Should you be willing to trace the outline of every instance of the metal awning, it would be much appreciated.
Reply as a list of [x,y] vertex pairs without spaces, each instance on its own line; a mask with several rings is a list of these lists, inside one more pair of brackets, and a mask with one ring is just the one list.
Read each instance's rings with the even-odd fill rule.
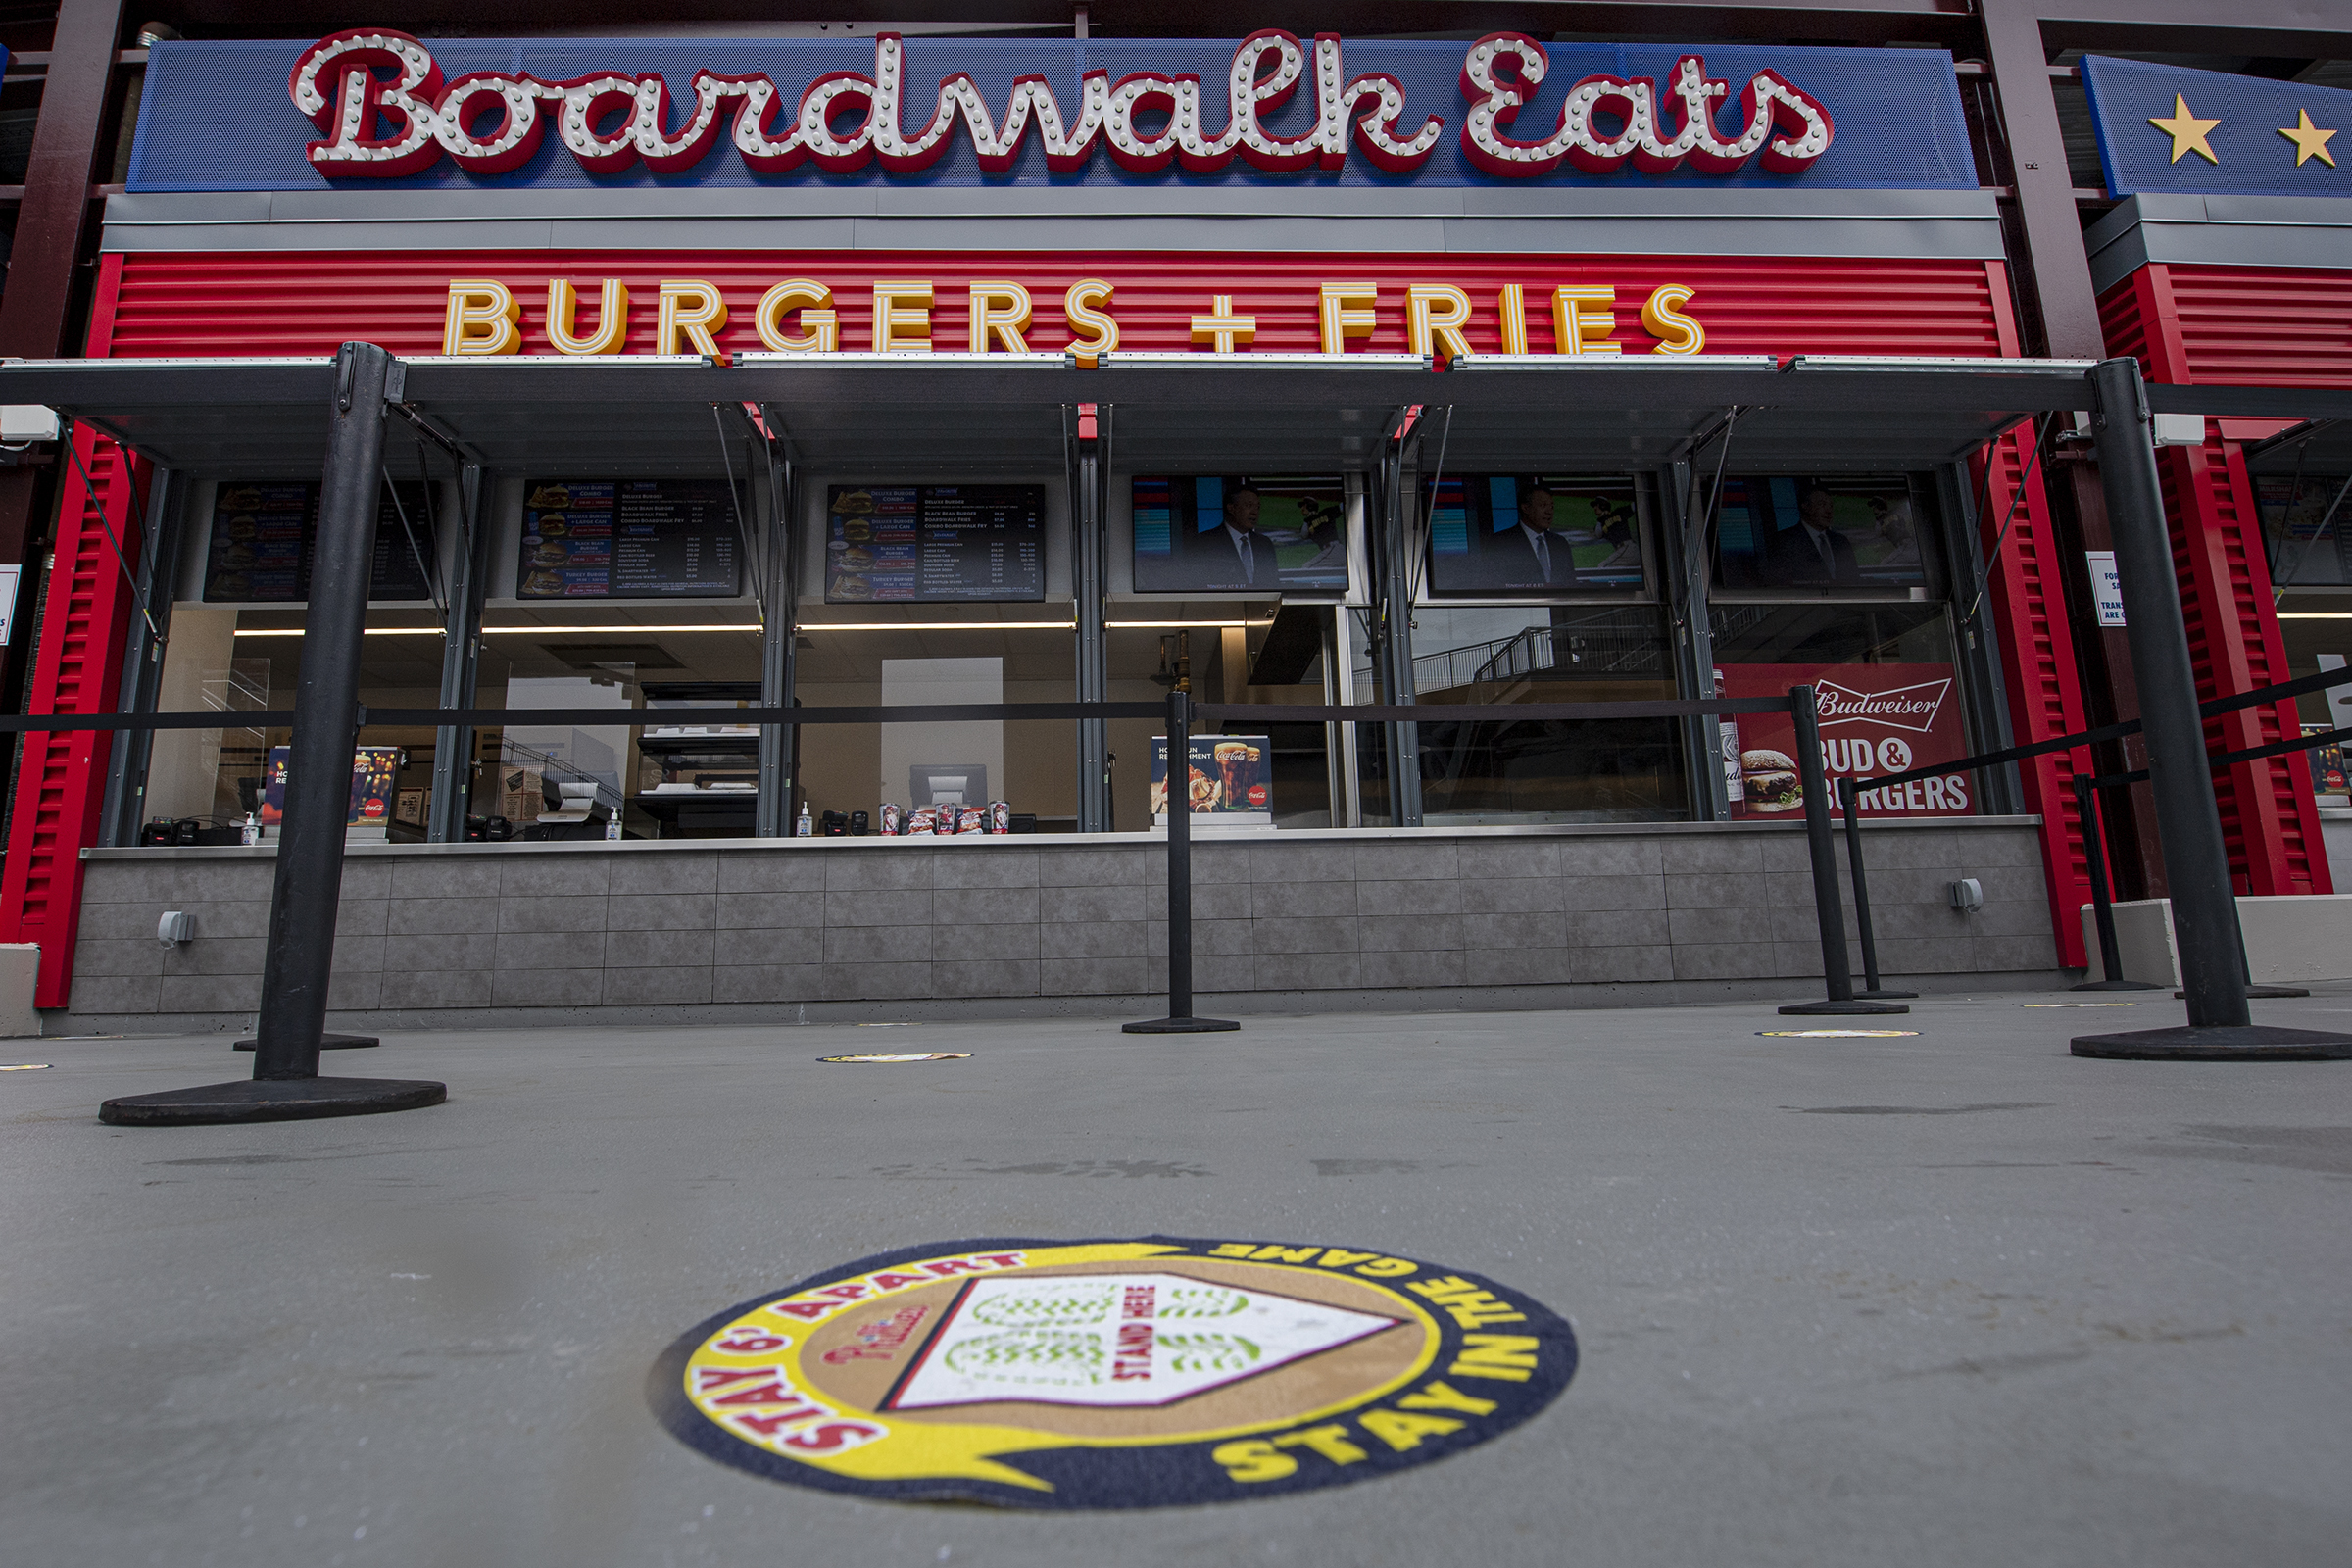
[[[1816,357],[1467,356],[1443,372],[1404,355],[1112,354],[1092,370],[1053,354],[746,355],[730,367],[698,357],[426,357],[402,363],[397,402],[479,462],[501,470],[652,472],[712,469],[719,460],[712,408],[758,406],[803,464],[913,476],[1056,470],[1062,466],[1068,409],[1083,402],[1116,409],[1114,461],[1120,468],[1367,469],[1401,407],[1451,410],[1446,466],[1454,469],[1558,464],[1607,471],[1706,455],[1735,408],[1737,460],[1778,468],[1922,466],[1956,460],[2028,416],[2086,405],[2088,361]],[[199,476],[301,475],[321,467],[335,362],[325,359],[22,361],[0,366],[0,402],[44,404],[119,437],[162,465]]]
[[2312,419],[2245,449],[2245,460],[2249,472],[2262,475],[2341,475],[2352,471],[2352,419]]

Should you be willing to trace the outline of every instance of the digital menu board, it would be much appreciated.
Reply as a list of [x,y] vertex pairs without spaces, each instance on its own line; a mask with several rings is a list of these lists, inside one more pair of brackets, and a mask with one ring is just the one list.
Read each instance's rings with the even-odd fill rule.
[[1345,595],[1348,581],[1346,491],[1342,476],[1264,477],[1228,476],[1136,477],[1132,482],[1134,588],[1140,593],[1277,592],[1292,598],[1334,599]]
[[[217,491],[203,597],[208,602],[289,603],[307,601],[315,553],[320,498],[319,483],[291,481],[222,481]],[[406,481],[381,494],[373,550],[369,594],[370,600],[426,600],[432,597],[417,556],[433,562],[435,550],[423,482]]]
[[663,478],[649,480],[533,480],[526,494],[516,596],[524,599],[730,597],[740,592],[742,544],[729,484],[723,480]]
[[1644,578],[1639,517],[1632,479],[1625,476],[1581,476],[1466,474],[1442,476],[1431,497],[1429,588],[1433,596],[1542,595],[1642,587]]
[[828,494],[824,596],[826,603],[1038,601],[1044,599],[1044,486],[1018,484],[835,485]]

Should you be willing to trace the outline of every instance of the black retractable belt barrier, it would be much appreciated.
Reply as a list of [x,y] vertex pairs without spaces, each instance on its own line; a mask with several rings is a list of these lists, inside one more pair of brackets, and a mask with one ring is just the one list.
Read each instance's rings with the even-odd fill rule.
[[1166,754],[1168,1011],[1165,1017],[1124,1024],[1123,1032],[1133,1034],[1180,1034],[1236,1031],[1240,1022],[1193,1016],[1190,845],[1190,774],[1189,695],[1179,688],[1168,694]]
[[1836,871],[1836,859],[1820,736],[1816,689],[1810,686],[1793,687],[1789,694],[1801,776],[1806,833],[1827,994],[1825,1001],[1787,1004],[1778,1008],[1782,1014],[1804,1015],[1900,1014],[1909,1010],[1901,1004],[1857,999],[1853,989],[1843,931],[1843,919]]
[[2116,358],[2101,362],[2091,374],[2097,454],[2123,600],[2187,1009],[2187,1027],[2084,1035],[2071,1042],[2075,1055],[2115,1058],[2239,1061],[2352,1057],[2352,1034],[2254,1025],[2247,1006],[2242,933],[2203,732],[2204,716],[2196,689],[2155,450],[2151,407],[2136,360]]
[[312,610],[305,635],[263,980],[252,1079],[107,1101],[99,1113],[107,1124],[212,1124],[366,1114],[433,1105],[447,1097],[439,1082],[319,1077],[318,1071],[333,954],[356,732],[362,640],[379,498],[383,422],[393,362],[377,345],[346,342],[338,353],[312,587]]
[[1888,989],[1882,985],[1858,817],[1858,787],[1851,777],[1838,779],[1848,855],[1848,859],[1856,906],[1856,925],[1864,964],[1865,986],[1855,995],[1864,1000],[1896,1000],[1916,998],[1917,992]]
[[2078,773],[2072,781],[2084,847],[2103,979],[2075,985],[2076,991],[2137,991],[2162,989],[2151,983],[2124,979],[2095,784],[2093,779]]

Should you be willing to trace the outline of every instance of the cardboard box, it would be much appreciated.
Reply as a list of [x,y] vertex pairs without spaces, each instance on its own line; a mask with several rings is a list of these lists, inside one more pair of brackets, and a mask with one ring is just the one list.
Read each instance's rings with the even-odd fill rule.
[[515,825],[536,822],[545,807],[543,771],[535,768],[508,767],[502,769],[500,775],[501,790],[499,813]]

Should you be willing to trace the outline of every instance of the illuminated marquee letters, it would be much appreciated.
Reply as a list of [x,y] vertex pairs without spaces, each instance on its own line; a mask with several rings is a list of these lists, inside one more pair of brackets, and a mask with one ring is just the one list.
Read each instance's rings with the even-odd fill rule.
[[[1400,325],[1408,352],[1445,361],[1471,354],[1480,303],[1455,282],[1416,281],[1388,296],[1372,281],[1326,281],[1295,298],[1292,332],[1311,330],[1324,353],[1343,354],[1382,329],[1384,304],[1391,331]],[[1067,342],[1037,341],[1054,334],[1036,323],[1031,285],[1005,278],[976,278],[959,286],[964,331],[947,341],[970,353],[1062,352],[1089,369],[1122,341],[1112,283],[1096,277],[1077,280],[1060,296]],[[1696,292],[1687,283],[1654,286],[1639,308],[1641,326],[1654,341],[1645,349],[1619,340],[1619,294],[1612,283],[1563,284],[1550,288],[1552,353],[1571,356],[1701,353],[1707,337],[1703,324],[1687,310]],[[557,276],[544,283],[545,313],[527,326],[559,355],[586,356],[624,353],[631,321],[631,293],[623,278],[598,278],[593,331],[587,325],[582,280]],[[761,346],[776,353],[826,354],[843,349],[844,305],[827,282],[795,276],[766,287],[747,320]],[[515,284],[468,276],[447,283],[442,355],[504,356],[524,352],[525,322]],[[957,286],[921,278],[876,278],[866,285],[871,350],[906,354],[934,353],[934,311],[957,309]],[[719,286],[703,278],[658,279],[652,352],[729,359],[719,336],[730,328],[730,308]],[[1146,329],[1162,338],[1187,332],[1195,349],[1220,354],[1246,353],[1282,318],[1236,311],[1235,296],[1206,279],[1208,311]],[[1494,295],[1493,338],[1503,355],[1529,355],[1528,284],[1507,283]]]
[[[1438,116],[1407,129],[1404,88],[1388,74],[1346,74],[1339,36],[1263,29],[1241,40],[1222,84],[1222,129],[1211,130],[1210,92],[1194,74],[1133,73],[1114,81],[1101,69],[1082,75],[1075,115],[1068,117],[1043,76],[1018,78],[999,122],[967,72],[942,80],[929,118],[909,131],[905,44],[897,34],[876,35],[872,74],[829,71],[791,101],[769,76],[697,71],[679,102],[662,75],[602,73],[552,82],[528,74],[477,71],[449,81],[418,39],[388,28],[346,28],[305,49],[288,76],[290,98],[322,136],[307,148],[310,164],[328,178],[396,177],[423,172],[445,156],[472,175],[495,176],[522,166],[551,132],[584,170],[612,174],[639,163],[662,174],[690,170],[725,139],[754,172],[778,174],[810,163],[827,173],[852,173],[875,162],[894,175],[922,172],[952,150],[960,124],[984,173],[1011,173],[1033,129],[1053,173],[1081,172],[1100,146],[1128,172],[1219,172],[1237,159],[1263,172],[1340,170],[1355,150],[1384,172],[1410,173],[1428,163],[1445,131]],[[1466,157],[1490,175],[1538,178],[1568,163],[1587,173],[1696,172],[1729,175],[1753,161],[1769,172],[1798,174],[1828,150],[1835,129],[1823,104],[1771,70],[1756,73],[1738,99],[1739,126],[1727,136],[1714,118],[1730,84],[1708,78],[1700,57],[1683,57],[1670,83],[1596,74],[1572,85],[1550,137],[1526,142],[1505,133],[1549,67],[1544,46],[1520,33],[1494,33],[1471,46],[1459,80],[1470,109],[1460,136]],[[1298,136],[1276,135],[1263,122],[1303,88],[1310,91],[1314,122]]]

